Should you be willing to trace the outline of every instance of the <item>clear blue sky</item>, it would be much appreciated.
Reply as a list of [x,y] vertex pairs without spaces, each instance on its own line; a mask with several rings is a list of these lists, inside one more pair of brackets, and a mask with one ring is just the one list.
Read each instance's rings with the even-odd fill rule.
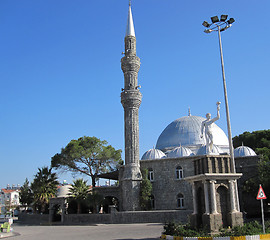
[[[128,0],[105,0],[101,1],[87,0],[0,0],[0,187],[4,187],[8,184],[23,184],[26,177],[31,180],[39,167],[49,166],[51,157],[58,152],[72,139],[76,139],[82,136],[95,136],[107,141],[117,149],[124,149],[123,118],[123,110],[120,100],[120,92],[124,84],[124,80],[120,65],[121,54],[124,49],[124,40],[128,9]],[[132,6],[137,42],[137,54],[141,59],[141,68],[139,72],[139,82],[143,96],[140,112],[140,155],[155,145],[158,137],[166,126],[174,120],[187,114],[190,106],[192,115],[204,116],[207,111],[215,114],[217,100],[221,101],[221,118],[217,124],[227,133],[223,91],[217,33],[205,34],[202,22],[215,15],[227,14],[237,20],[230,29],[222,33],[225,66],[233,136],[249,131],[268,129],[270,121],[269,98],[270,81],[269,76],[270,61],[269,0],[254,1],[248,0],[205,1],[193,0],[188,1],[170,0],[133,0]],[[70,183],[72,175],[60,175],[60,180],[67,179]]]

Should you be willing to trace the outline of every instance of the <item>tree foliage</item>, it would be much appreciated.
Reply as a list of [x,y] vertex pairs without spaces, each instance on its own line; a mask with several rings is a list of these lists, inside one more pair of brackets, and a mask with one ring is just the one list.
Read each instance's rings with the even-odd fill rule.
[[268,130],[263,130],[251,132],[244,132],[244,133],[234,137],[233,140],[233,144],[235,148],[242,145],[242,144],[251,148],[258,154],[264,155],[263,156],[264,160],[265,160],[269,161],[270,157],[270,129]]
[[20,203],[26,207],[28,207],[33,201],[33,193],[32,193],[28,179],[26,177],[24,184],[21,186],[19,195],[20,201]]
[[258,189],[258,184],[262,184],[264,189],[266,193],[270,194],[270,173],[269,175],[270,169],[270,129],[268,130],[263,130],[251,132],[245,132],[242,134],[233,138],[233,142],[235,148],[242,145],[242,144],[251,148],[255,151],[257,155],[261,155],[262,157],[261,161],[259,162],[258,169],[258,174],[257,176],[247,180],[244,186],[244,190],[253,194],[254,195]]
[[85,174],[91,177],[92,182],[92,186],[95,187],[96,177],[97,179],[98,174],[106,173],[111,171],[115,171],[119,166],[123,164],[121,157],[121,150],[117,150],[110,145],[109,146],[106,140],[102,141],[95,137],[89,137],[85,136],[75,140],[71,140],[66,147],[61,149],[61,153],[58,153],[53,156],[51,160],[51,167],[58,169],[62,169],[66,171],[70,171],[74,173],[80,173]]
[[86,200],[90,190],[89,191],[89,186],[87,186],[87,181],[85,181],[82,179],[76,179],[78,180],[74,180],[72,186],[71,184],[71,188],[69,190],[69,195],[74,198],[77,203],[77,213],[80,214],[81,212],[81,203],[85,201]]
[[151,202],[150,204],[151,197],[150,199],[152,192],[152,186],[151,182],[148,178],[148,171],[147,169],[143,169],[142,172],[142,179],[140,187],[140,205],[142,209],[143,210],[147,210],[151,209]]
[[34,178],[33,183],[32,181],[31,187],[33,194],[34,202],[35,206],[39,209],[40,212],[44,213],[51,197],[55,196],[59,182],[57,180],[57,174],[52,172],[52,168],[44,167],[42,168],[38,168],[38,171]]
[[103,204],[104,202],[104,197],[98,193],[94,191],[93,192],[89,194],[87,200],[88,198],[88,201],[93,213],[98,213],[99,209],[99,206]]

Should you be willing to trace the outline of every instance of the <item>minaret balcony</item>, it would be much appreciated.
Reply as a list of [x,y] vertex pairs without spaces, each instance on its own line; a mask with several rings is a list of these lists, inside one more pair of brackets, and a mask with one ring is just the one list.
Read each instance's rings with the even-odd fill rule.
[[125,90],[125,88],[121,94],[121,102],[124,108],[139,108],[139,107],[141,103],[142,95],[138,89],[130,90]]

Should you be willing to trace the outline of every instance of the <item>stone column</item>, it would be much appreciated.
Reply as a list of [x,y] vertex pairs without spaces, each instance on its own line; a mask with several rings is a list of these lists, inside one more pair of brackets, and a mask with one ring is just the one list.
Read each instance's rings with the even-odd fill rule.
[[241,212],[240,211],[239,196],[238,191],[237,180],[235,180],[235,184],[234,185],[235,189],[236,203],[236,207],[237,211]]
[[216,181],[214,180],[209,181],[210,183],[210,187],[211,203],[211,214],[217,214],[216,196],[215,185]]
[[202,182],[204,183],[204,190],[205,204],[205,214],[209,214],[210,213],[209,206],[209,196],[208,189],[208,185],[207,181]]
[[231,212],[236,212],[237,210],[236,211],[235,200],[235,193],[234,188],[235,180],[230,180],[228,181],[229,183],[230,199],[231,208]]
[[194,208],[193,214],[197,214],[198,213],[197,202],[197,196],[195,187],[195,183],[193,181],[192,185],[192,189],[193,201],[193,210]]

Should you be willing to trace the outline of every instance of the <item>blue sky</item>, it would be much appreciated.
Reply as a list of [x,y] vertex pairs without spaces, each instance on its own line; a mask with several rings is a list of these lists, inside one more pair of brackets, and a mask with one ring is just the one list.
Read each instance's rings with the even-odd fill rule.
[[[101,1],[85,0],[12,0],[0,0],[0,160],[0,187],[4,187],[8,184],[23,184],[26,177],[31,180],[39,167],[49,166],[51,157],[58,152],[72,139],[77,139],[82,136],[95,136],[107,141],[117,149],[124,149],[123,118],[123,110],[120,100],[120,93],[124,83],[120,62],[124,48],[124,40],[128,9],[128,0],[105,0]],[[141,0],[133,0],[132,7],[137,43],[137,54],[141,60],[141,67],[138,78],[143,98],[140,110],[140,155],[155,145],[158,137],[166,126],[177,118],[187,115],[190,106],[192,115],[203,116],[208,112],[215,114],[217,100],[221,101],[221,119],[216,123],[227,133],[225,111],[217,33],[205,34],[202,22],[212,16],[224,14],[234,17],[236,21],[230,29],[222,33],[224,57],[233,136],[249,131],[268,129],[270,120],[269,97],[270,36],[268,23],[270,4],[269,0],[253,1],[235,0],[217,1]],[[58,179],[72,181],[72,175],[62,175]]]

